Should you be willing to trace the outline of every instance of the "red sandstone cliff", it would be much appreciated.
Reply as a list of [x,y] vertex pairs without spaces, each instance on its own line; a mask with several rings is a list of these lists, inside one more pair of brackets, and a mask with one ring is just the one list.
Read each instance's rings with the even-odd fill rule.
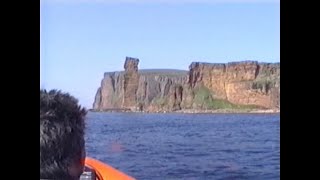
[[280,63],[259,63],[255,61],[247,61],[222,64],[205,63],[195,62],[190,65],[189,72],[185,71],[153,70],[138,71],[138,66],[139,60],[134,58],[127,57],[124,65],[125,71],[120,72],[106,73],[97,92],[94,104],[92,109],[99,110],[104,110],[118,108],[128,108],[134,110],[147,111],[151,112],[160,111],[171,111],[187,109],[214,109],[227,107],[232,108],[242,105],[246,106],[250,105],[258,107],[269,108],[280,108]]
[[213,91],[212,98],[223,99],[235,104],[250,105],[255,105],[268,108],[275,108],[278,104],[280,92],[280,64],[278,63],[273,64],[269,63],[259,63],[255,61],[244,61],[242,62],[236,62],[225,64],[194,63],[190,64],[190,69],[189,82],[192,88],[198,85],[202,85]]

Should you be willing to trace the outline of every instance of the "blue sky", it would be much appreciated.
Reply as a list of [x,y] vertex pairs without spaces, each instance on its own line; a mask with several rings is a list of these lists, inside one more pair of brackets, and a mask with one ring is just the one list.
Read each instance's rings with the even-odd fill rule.
[[90,0],[42,0],[41,5],[40,34],[40,61],[41,65],[40,72],[40,87],[48,89],[59,89],[70,93],[79,99],[80,103],[87,108],[91,108],[96,91],[100,84],[104,72],[122,70],[124,62],[126,56],[136,57],[140,59],[139,69],[153,68],[188,69],[189,64],[194,61],[213,62],[224,62],[248,60],[254,60],[266,62],[280,62],[280,5],[278,0],[201,0],[178,0],[174,1],[164,0]]

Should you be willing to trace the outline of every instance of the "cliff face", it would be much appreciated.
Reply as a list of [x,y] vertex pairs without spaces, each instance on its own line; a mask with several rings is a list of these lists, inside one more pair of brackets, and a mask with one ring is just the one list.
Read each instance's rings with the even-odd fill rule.
[[239,105],[249,105],[267,108],[280,108],[280,63],[260,63],[253,61],[236,62],[224,64],[217,64],[194,62],[189,66],[189,72],[185,71],[155,70],[145,70],[139,71],[138,66],[139,60],[134,58],[127,57],[124,66],[125,71],[119,72],[106,73],[96,94],[95,101],[93,105],[93,109],[98,110],[104,110],[116,108],[128,108],[133,110],[154,112],[157,111],[171,111],[185,109],[205,109],[230,108],[239,107]]
[[268,108],[272,108],[277,106],[280,98],[280,63],[270,64],[272,63],[259,63],[255,61],[245,61],[243,62],[236,62],[225,64],[194,63],[190,64],[190,71],[189,82],[192,87],[196,87],[198,85],[203,85],[213,92],[212,97],[219,99],[224,99],[234,104],[251,105],[255,105]]

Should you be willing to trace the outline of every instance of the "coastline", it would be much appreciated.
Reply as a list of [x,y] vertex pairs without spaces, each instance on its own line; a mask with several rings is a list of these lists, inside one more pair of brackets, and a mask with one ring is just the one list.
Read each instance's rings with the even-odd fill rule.
[[124,110],[119,109],[117,110],[97,110],[89,109],[89,112],[96,112],[115,113],[144,113],[149,114],[153,113],[164,114],[170,113],[185,114],[220,114],[218,113],[225,114],[275,114],[280,113],[280,109],[222,109],[208,110],[192,109],[188,109],[173,111],[134,111],[126,109]]
[[177,113],[194,114],[209,113],[207,114],[223,113],[230,114],[247,113],[264,113],[269,114],[280,113],[280,110],[278,109],[249,109],[251,110],[247,109],[242,110],[236,109],[218,109],[214,110],[184,110],[176,111]]

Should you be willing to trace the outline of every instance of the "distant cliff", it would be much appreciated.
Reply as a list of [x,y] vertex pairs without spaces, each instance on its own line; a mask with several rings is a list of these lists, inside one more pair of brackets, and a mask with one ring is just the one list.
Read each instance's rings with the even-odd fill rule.
[[156,112],[184,110],[236,109],[255,109],[259,108],[270,109],[280,109],[280,63],[259,63],[255,61],[249,61],[235,62],[224,64],[193,62],[189,67],[189,71],[161,69],[145,70],[138,70],[139,59],[127,57],[125,61],[124,71],[105,73],[101,85],[98,89],[95,98],[93,109],[97,111],[103,111],[119,109],[130,109],[133,111]]

